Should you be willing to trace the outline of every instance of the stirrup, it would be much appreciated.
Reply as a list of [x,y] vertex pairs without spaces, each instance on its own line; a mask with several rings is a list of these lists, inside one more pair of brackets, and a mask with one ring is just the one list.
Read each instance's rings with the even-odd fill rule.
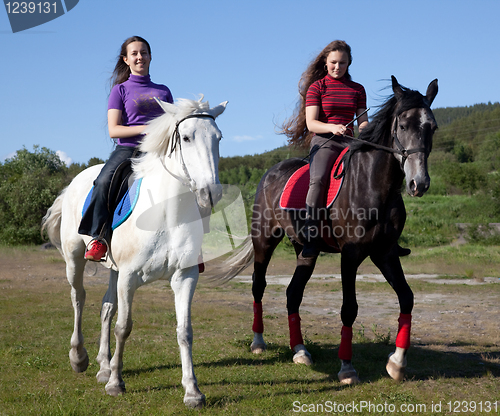
[[[92,238],[86,246],[85,251],[84,257],[87,261],[102,262],[107,262],[109,254],[110,248],[105,238],[96,237]],[[89,250],[89,246],[95,241],[97,241],[103,243],[106,247],[106,252],[104,257],[97,261],[95,260],[86,259],[86,254]]]

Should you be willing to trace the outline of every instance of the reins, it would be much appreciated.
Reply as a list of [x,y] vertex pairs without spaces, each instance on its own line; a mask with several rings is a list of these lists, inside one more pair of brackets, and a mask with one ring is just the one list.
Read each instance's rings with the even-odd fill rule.
[[[427,153],[426,149],[423,147],[406,150],[401,143],[397,135],[396,130],[394,130],[393,136],[392,136],[397,147],[397,149],[391,147],[385,146],[354,137],[349,137],[350,139],[370,146],[377,149],[401,155],[402,159],[401,164],[401,168],[404,169],[404,165],[409,155],[416,153]],[[352,153],[351,151],[348,151],[344,157],[343,161],[345,165],[343,170],[339,175],[338,171],[340,164],[338,165],[336,170],[334,174],[335,179],[342,177],[349,164]],[[333,135],[328,139],[330,140],[334,137]]]

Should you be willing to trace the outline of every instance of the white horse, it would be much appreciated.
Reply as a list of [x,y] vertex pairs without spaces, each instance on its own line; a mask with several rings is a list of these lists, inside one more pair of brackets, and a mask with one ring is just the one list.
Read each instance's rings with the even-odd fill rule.
[[[218,179],[219,142],[222,136],[214,120],[225,110],[227,101],[212,109],[202,96],[199,101],[180,99],[176,105],[158,101],[166,113],[151,122],[147,128],[145,138],[140,145],[143,155],[133,162],[134,177],[143,179],[136,206],[129,218],[113,232],[108,258],[104,265],[110,269],[109,286],[102,303],[100,348],[97,358],[100,368],[97,376],[98,382],[106,382],[105,391],[114,396],[125,392],[125,384],[122,378],[123,356],[125,342],[132,329],[131,306],[136,288],[159,279],[169,279],[174,292],[177,323],[177,335],[182,365],[182,384],[185,390],[184,403],[192,408],[205,405],[205,397],[199,390],[193,368],[192,349],[191,303],[199,276],[198,262],[203,236],[203,228],[200,211],[209,210],[222,198],[222,187]],[[85,294],[83,276],[85,264],[84,253],[90,237],[79,235],[77,231],[81,220],[84,200],[103,165],[97,165],[82,171],[58,197],[43,219],[42,226],[65,259],[67,278],[71,286],[71,296],[75,314],[73,334],[71,338],[70,362],[76,372],[86,371],[89,361],[81,328]],[[110,325],[117,309],[118,315],[115,329],[116,349],[112,358],[110,347]]]

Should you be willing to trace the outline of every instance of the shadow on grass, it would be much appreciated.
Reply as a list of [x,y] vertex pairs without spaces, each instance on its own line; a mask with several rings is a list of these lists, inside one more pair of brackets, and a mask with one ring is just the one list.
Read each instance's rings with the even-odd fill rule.
[[[472,378],[481,377],[489,374],[495,377],[500,377],[500,351],[490,351],[486,353],[447,351],[439,351],[435,349],[448,348],[453,345],[443,343],[430,345],[412,345],[408,351],[407,358],[406,380],[426,380],[440,378]],[[385,343],[366,342],[353,344],[353,364],[363,382],[374,382],[380,379],[388,377],[385,367],[389,353],[394,352],[395,347]],[[312,368],[316,371],[331,375],[339,370],[340,362],[337,357],[338,346],[330,344],[322,345],[308,344],[307,348],[313,357],[314,363]],[[470,347],[478,347],[471,342]]]
[[[262,367],[263,377],[258,380],[243,380],[236,376],[234,380],[225,378],[219,381],[201,383],[200,386],[223,386],[229,384],[235,385],[258,386],[269,383],[275,386],[286,385],[286,391],[277,394],[294,396],[304,390],[304,386],[315,385],[314,392],[336,392],[350,387],[338,383],[337,374],[340,368],[340,362],[337,355],[338,345],[305,343],[312,356],[314,363],[310,368],[313,372],[322,373],[324,377],[317,376],[309,378],[302,376],[272,379],[272,374],[280,370],[270,368],[276,365],[287,364],[294,366],[292,362],[293,354],[288,346],[276,344],[268,344],[268,350],[261,355],[251,355],[245,341],[239,343],[244,350],[240,357],[229,357],[212,361],[195,362],[195,368],[215,369],[222,368],[230,368],[237,375],[239,366],[244,373],[244,367]],[[446,351],[439,351],[435,349],[450,348],[447,343],[428,345],[413,345],[407,354],[408,363],[405,379],[409,381],[455,378],[471,379],[486,376],[500,377],[500,350],[490,351],[485,353]],[[362,383],[373,383],[389,377],[385,370],[388,354],[394,351],[394,346],[381,342],[363,342],[353,344],[353,364],[357,371]],[[171,364],[123,371],[125,377],[156,371],[170,370],[180,368],[180,364]],[[215,407],[227,404],[228,397],[221,395],[211,397],[208,404]],[[179,387],[174,381],[171,385],[161,385],[149,388],[148,390],[163,390]],[[242,399],[231,395],[230,402],[237,402]],[[471,348],[478,346],[470,343]],[[276,396],[276,390],[271,395]],[[325,382],[324,386],[318,385]]]

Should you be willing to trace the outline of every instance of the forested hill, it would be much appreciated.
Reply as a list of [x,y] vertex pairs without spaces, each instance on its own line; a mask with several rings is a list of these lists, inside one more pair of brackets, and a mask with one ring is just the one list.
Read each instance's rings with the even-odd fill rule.
[[[459,156],[458,162],[470,162],[478,159],[480,153],[485,151],[488,147],[488,142],[492,140],[494,134],[500,132],[500,103],[496,103],[480,104],[468,107],[440,108],[433,110],[439,129],[436,134],[434,140],[434,150],[439,150],[454,153]],[[465,152],[470,154],[463,156],[456,152]]]
[[467,118],[472,115],[479,113],[486,113],[500,109],[500,103],[497,102],[493,104],[491,102],[487,104],[477,104],[472,106],[460,107],[453,107],[439,108],[433,109],[434,115],[439,126],[442,127],[447,125],[458,119],[462,119]]

